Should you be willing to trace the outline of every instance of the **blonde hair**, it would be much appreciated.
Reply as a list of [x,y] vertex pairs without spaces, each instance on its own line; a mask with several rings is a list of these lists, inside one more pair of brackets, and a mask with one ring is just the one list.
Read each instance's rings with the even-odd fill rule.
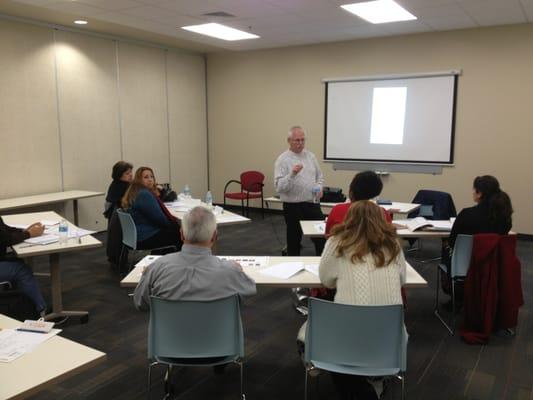
[[383,267],[389,265],[397,256],[401,250],[396,235],[395,228],[385,220],[382,209],[371,201],[361,200],[352,203],[346,216],[343,223],[333,227],[332,231],[332,235],[338,241],[336,251],[338,257],[344,256],[350,258],[353,264],[364,259],[362,258],[368,254],[373,257],[376,267]]
[[140,190],[147,189],[153,192],[154,188],[151,189],[144,186],[142,178],[143,173],[147,170],[151,172],[154,177],[154,183],[155,181],[155,177],[154,173],[152,169],[148,167],[139,167],[136,171],[132,182],[124,195],[121,200],[121,205],[123,209],[127,209],[131,207],[137,196]]

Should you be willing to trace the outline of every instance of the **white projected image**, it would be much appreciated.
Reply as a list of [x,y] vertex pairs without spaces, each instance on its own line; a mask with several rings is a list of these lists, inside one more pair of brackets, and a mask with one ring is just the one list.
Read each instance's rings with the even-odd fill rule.
[[371,122],[370,143],[375,144],[403,144],[406,104],[407,87],[375,87],[373,91],[372,113]]

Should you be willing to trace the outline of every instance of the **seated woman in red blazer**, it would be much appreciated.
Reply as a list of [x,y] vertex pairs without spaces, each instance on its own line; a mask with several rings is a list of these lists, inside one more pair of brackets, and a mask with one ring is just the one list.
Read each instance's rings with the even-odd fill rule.
[[[349,191],[350,203],[345,203],[337,205],[332,209],[327,219],[325,231],[326,236],[329,236],[333,226],[343,222],[352,202],[360,200],[369,200],[379,196],[383,188],[383,184],[379,176],[373,171],[365,171],[356,174],[351,183]],[[392,223],[392,218],[386,210],[382,209],[387,222]]]

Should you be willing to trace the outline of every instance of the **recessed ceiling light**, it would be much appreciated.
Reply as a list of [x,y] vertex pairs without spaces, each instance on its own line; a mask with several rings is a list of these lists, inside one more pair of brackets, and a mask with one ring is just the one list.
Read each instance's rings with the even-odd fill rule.
[[240,40],[251,39],[259,38],[259,36],[223,25],[216,23],[208,23],[204,24],[187,26],[182,27],[182,29],[193,32],[198,33],[217,38],[230,41]]
[[393,22],[400,21],[415,20],[418,18],[410,13],[402,7],[392,0],[377,0],[375,1],[371,1],[360,3],[341,5],[342,8],[374,24]]
[[84,25],[88,24],[88,21],[84,20],[80,20],[82,19],[78,20],[75,20],[74,23],[80,25]]

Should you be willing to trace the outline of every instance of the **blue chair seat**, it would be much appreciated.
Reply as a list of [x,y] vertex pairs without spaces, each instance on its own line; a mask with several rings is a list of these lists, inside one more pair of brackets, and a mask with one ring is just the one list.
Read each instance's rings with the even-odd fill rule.
[[387,376],[396,375],[400,372],[400,368],[380,368],[369,366],[359,366],[345,365],[311,360],[311,362],[315,368],[338,373],[354,375],[373,376]]

